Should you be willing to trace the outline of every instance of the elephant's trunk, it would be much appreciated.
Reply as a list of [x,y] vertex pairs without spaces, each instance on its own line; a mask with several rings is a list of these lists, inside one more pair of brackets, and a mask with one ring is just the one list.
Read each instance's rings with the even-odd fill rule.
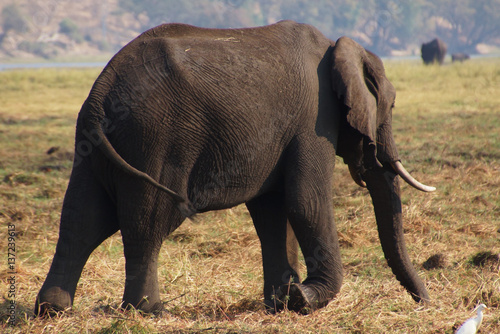
[[429,296],[423,283],[418,276],[411,262],[406,249],[403,232],[401,200],[400,199],[400,189],[397,175],[382,168],[375,168],[362,175],[365,181],[371,196],[374,207],[378,228],[379,236],[384,254],[388,263],[396,277],[401,283],[411,294],[414,300],[418,302],[428,300]]

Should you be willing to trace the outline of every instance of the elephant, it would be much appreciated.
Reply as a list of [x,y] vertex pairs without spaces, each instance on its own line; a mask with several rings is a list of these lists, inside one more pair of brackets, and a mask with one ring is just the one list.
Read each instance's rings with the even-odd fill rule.
[[437,38],[427,43],[423,43],[421,47],[421,55],[425,65],[436,63],[442,65],[447,51],[447,45],[441,40]]
[[[162,312],[163,306],[159,294],[157,268],[159,253],[163,240],[187,218],[202,212],[228,208],[244,203],[249,211],[261,244],[264,279],[264,304],[271,313],[287,308],[300,313],[308,313],[327,305],[339,292],[343,278],[338,238],[333,216],[333,171],[336,155],[342,157],[356,183],[368,189],[374,206],[380,239],[386,259],[396,277],[417,302],[429,300],[428,292],[411,263],[403,236],[399,176],[418,190],[431,191],[435,189],[418,182],[406,170],[400,160],[391,129],[395,90],[386,77],[382,61],[348,37],[330,40],[312,26],[291,21],[283,21],[264,27],[233,29],[211,29],[182,24],[164,24],[144,32],[125,46],[110,60],[96,80],[78,115],[76,127],[74,162],[61,213],[59,237],[50,270],[36,298],[35,315],[49,315],[72,308],[77,283],[88,257],[99,244],[120,230],[124,248],[126,281],[121,308],[135,308],[147,313]],[[307,278],[301,281],[298,273],[295,237],[306,262]]]
[[453,62],[463,62],[471,58],[470,57],[468,54],[464,53],[455,53],[451,55],[452,61]]

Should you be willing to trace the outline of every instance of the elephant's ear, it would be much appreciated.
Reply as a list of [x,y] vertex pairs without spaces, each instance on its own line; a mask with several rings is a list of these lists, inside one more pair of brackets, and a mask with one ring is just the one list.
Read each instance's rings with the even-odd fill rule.
[[[394,89],[385,76],[383,65],[379,58],[366,50],[352,39],[343,36],[334,44],[332,56],[332,87],[339,99],[345,106],[345,121],[361,135],[364,166],[370,168],[375,164],[379,165],[377,158],[377,131],[381,124],[386,123],[390,124],[390,113],[387,121],[383,110],[390,112],[389,100],[394,98],[395,93]],[[377,114],[377,110],[383,112]],[[347,147],[342,150],[348,151]]]
[[369,138],[370,141],[375,142],[376,138],[376,118],[377,102],[375,98],[368,88],[365,76],[365,64],[366,52],[361,46],[352,40],[346,37],[341,37],[336,43],[333,49],[332,84],[334,90],[337,94],[338,98],[344,103],[347,108],[347,120],[349,124],[363,135]]

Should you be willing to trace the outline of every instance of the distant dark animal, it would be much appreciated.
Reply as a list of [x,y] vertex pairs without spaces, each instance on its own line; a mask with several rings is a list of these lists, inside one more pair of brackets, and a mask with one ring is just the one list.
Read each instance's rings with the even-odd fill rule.
[[462,53],[455,53],[451,55],[452,59],[452,62],[457,62],[455,61],[462,62],[471,58],[470,57],[468,54]]
[[426,65],[431,64],[436,62],[442,65],[447,51],[447,47],[445,43],[437,38],[427,43],[423,43],[421,47],[421,53],[423,61]]

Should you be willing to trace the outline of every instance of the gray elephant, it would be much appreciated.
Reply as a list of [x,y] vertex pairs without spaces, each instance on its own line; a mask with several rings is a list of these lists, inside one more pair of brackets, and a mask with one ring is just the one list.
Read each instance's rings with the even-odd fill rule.
[[[404,243],[398,174],[410,184],[424,191],[433,190],[412,178],[401,164],[391,130],[391,117],[396,91],[386,77],[381,60],[350,39],[342,37],[335,44],[312,26],[284,21],[270,26],[242,29],[206,29],[180,24],[162,25],[144,32],[114,56],[97,79],[81,109],[77,120],[74,165],[62,209],[59,238],[51,269],[36,299],[35,314],[49,314],[72,307],[77,282],[88,257],[101,242],[117,231],[121,231],[126,262],[126,282],[122,305],[153,313],[162,310],[158,287],[157,260],[162,241],[188,217],[199,212],[228,208],[245,202],[261,242],[264,273],[264,300],[269,310],[281,310],[286,297],[289,309],[304,313],[326,306],[340,290],[343,274],[332,206],[332,183],[335,154],[342,156],[357,184],[367,188],[372,197],[383,251],[394,274],[416,301],[428,300],[428,294],[411,263]],[[307,264],[307,278],[300,283],[295,266],[297,254],[286,243],[293,244],[293,233],[287,233],[287,222],[292,228]]]
[[442,65],[447,51],[447,45],[441,40],[437,38],[427,43],[423,43],[421,47],[421,55],[425,65],[436,63]]

